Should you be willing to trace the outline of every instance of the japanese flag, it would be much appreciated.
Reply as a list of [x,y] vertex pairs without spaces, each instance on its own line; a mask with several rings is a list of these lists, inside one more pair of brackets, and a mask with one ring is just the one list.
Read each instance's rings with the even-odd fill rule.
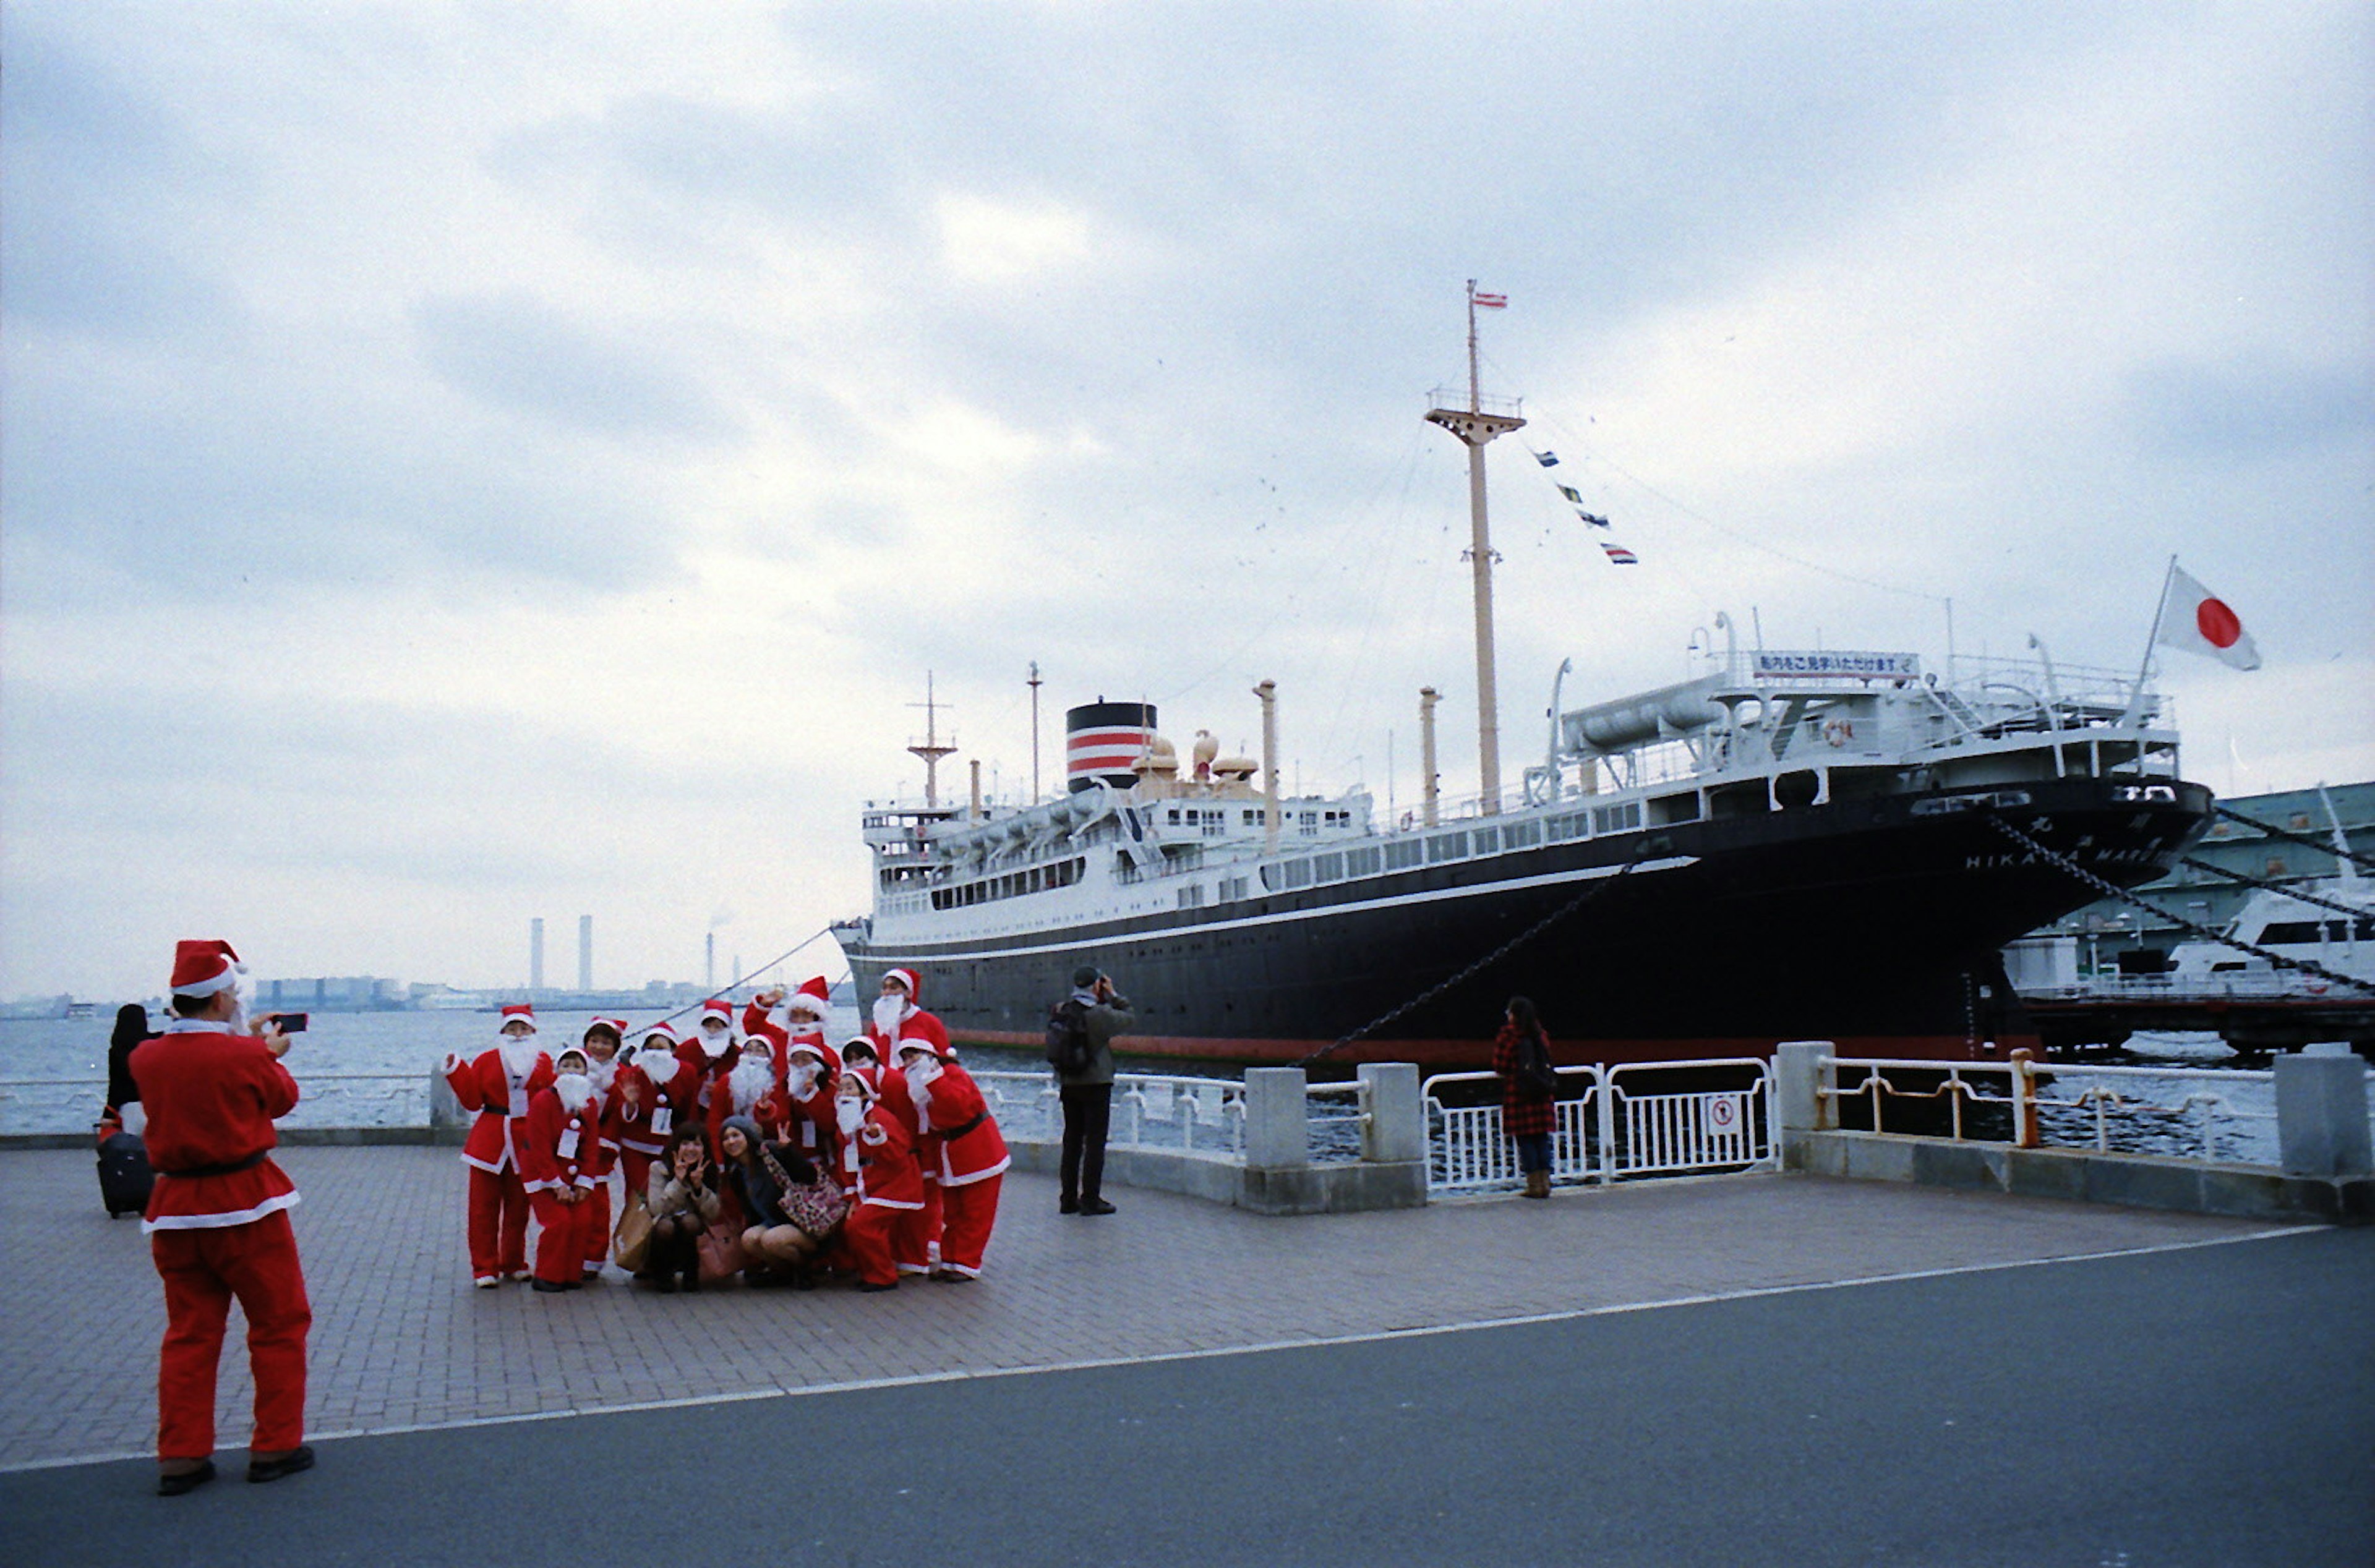
[[2158,643],[2214,657],[2243,671],[2259,669],[2262,661],[2252,639],[2244,630],[2239,617],[2226,603],[2172,563],[2162,606]]

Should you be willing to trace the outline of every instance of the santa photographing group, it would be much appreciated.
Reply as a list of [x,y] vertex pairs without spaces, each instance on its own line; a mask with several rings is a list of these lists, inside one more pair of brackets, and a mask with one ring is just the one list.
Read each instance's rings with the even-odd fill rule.
[[[955,1284],[979,1279],[1009,1154],[997,1123],[936,1016],[918,1006],[919,977],[909,969],[887,973],[864,1032],[835,1047],[827,1043],[828,987],[822,977],[753,996],[739,1012],[713,997],[683,1033],[666,1020],[633,1031],[623,1020],[595,1018],[577,1043],[554,1051],[542,1042],[531,1005],[504,1007],[497,1042],[473,1059],[449,1055],[443,1072],[463,1109],[475,1116],[461,1154],[468,1173],[467,1243],[475,1286],[530,1280],[538,1292],[566,1292],[599,1277],[615,1246],[636,1277],[666,1291],[728,1279],[805,1287],[853,1277],[859,1291],[890,1291],[910,1274]],[[538,1225],[532,1271],[528,1249],[530,1217]]]

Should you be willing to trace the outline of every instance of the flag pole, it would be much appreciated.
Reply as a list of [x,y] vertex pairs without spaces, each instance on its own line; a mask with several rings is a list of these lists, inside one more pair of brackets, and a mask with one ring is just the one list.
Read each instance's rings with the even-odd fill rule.
[[2162,590],[2156,599],[2156,608],[2131,702],[2122,717],[2122,723],[2134,722],[2140,715],[2158,632],[2165,614],[2169,587],[2173,580],[2178,557],[2172,552],[2166,568]]

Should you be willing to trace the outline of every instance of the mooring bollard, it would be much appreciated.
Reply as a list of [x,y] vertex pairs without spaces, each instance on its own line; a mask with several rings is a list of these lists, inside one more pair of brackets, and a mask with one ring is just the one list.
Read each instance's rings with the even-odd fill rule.
[[1356,1070],[1368,1116],[1362,1129],[1362,1159],[1368,1162],[1400,1163],[1424,1161],[1426,1157],[1426,1129],[1417,1066],[1410,1063],[1364,1063]]
[[2299,1053],[2276,1056],[2274,1068],[2281,1165],[2286,1175],[2322,1177],[2363,1176],[2375,1172],[2375,1136],[2371,1138],[2363,1061],[2346,1045],[2329,1047],[2310,1045]]
[[1778,1043],[1773,1056],[1778,1122],[1783,1130],[1806,1132],[1826,1130],[1834,1125],[1834,1107],[1821,1091],[1825,1084],[1826,1063],[1836,1047],[1829,1041],[1791,1041]]
[[1245,1164],[1251,1169],[1274,1170],[1306,1166],[1309,1161],[1306,1071],[1299,1067],[1250,1067],[1245,1073]]

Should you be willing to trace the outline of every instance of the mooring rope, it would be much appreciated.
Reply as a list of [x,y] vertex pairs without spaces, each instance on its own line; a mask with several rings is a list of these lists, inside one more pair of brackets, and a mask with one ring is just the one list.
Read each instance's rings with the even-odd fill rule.
[[1363,1038],[1452,989],[1573,913],[1626,877],[1649,855],[1647,845],[1613,875],[1595,881],[1558,909],[1546,915],[1522,932],[1444,981],[1412,997],[1399,1006],[1292,1064],[1299,1067],[1306,1067]]

